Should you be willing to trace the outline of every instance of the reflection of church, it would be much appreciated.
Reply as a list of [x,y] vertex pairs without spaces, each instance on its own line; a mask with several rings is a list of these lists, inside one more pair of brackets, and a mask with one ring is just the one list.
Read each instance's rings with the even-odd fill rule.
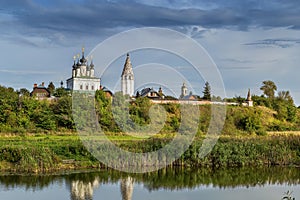
[[[100,182],[99,177],[95,177],[94,180],[89,181],[73,180],[69,183],[67,183],[68,188],[69,186],[70,192],[70,200],[93,200],[93,194],[95,189],[99,188]],[[122,198],[122,200],[131,200],[132,198],[133,190],[133,186],[134,182],[132,177],[128,176],[129,177],[120,179],[120,190]]]
[[126,177],[128,178],[122,179],[121,180],[120,190],[121,189],[122,200],[130,200],[132,199],[133,189],[133,181],[132,177],[128,177],[130,176]]
[[70,187],[70,193],[71,191],[70,199],[73,200],[91,200],[93,199],[93,195],[94,189],[98,188],[99,186],[99,181],[97,178],[92,182],[88,182],[86,183],[82,181],[76,180],[77,181],[72,181]]

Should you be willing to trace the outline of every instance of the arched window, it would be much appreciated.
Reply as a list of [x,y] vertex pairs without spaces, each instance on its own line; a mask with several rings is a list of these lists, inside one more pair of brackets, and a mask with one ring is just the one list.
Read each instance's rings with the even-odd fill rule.
[[91,89],[94,90],[94,85],[93,86],[92,84]]
[[81,86],[80,84],[80,90],[84,89],[83,88],[82,84]]
[[86,86],[86,90],[90,89],[89,88],[87,84]]

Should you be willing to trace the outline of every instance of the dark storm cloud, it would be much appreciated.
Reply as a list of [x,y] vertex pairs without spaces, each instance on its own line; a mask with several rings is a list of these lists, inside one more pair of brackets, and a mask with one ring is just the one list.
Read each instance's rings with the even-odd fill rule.
[[257,41],[253,42],[244,44],[247,45],[262,47],[268,47],[270,46],[284,48],[293,47],[291,46],[299,45],[300,43],[300,39],[266,39]]
[[79,0],[75,1],[67,0],[54,0],[50,1],[44,0],[22,0],[10,1],[2,0],[0,14],[3,13],[10,15],[14,20],[0,20],[0,26],[7,26],[7,23],[11,23],[9,27],[22,34],[29,35],[33,34],[42,36],[56,33],[60,33],[66,36],[71,35],[90,35],[103,34],[112,29],[119,27],[137,27],[148,26],[171,27],[182,27],[192,25],[196,25],[208,28],[231,28],[245,30],[250,26],[273,27],[288,27],[296,29],[300,28],[300,5],[299,1],[293,0],[282,1],[278,0],[271,1],[255,0],[246,0],[242,1],[238,0],[224,1],[217,0],[211,1],[198,1],[192,0],[185,3],[174,1],[166,1],[162,4],[155,4],[150,5],[142,2],[121,0],[122,1],[111,1]]

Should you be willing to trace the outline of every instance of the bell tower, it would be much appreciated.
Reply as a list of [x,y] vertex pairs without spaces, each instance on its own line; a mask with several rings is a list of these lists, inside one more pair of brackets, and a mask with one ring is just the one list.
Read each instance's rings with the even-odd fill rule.
[[132,66],[129,55],[129,53],[127,53],[126,61],[125,62],[121,77],[121,90],[123,94],[124,95],[128,95],[132,97],[134,94],[134,76]]

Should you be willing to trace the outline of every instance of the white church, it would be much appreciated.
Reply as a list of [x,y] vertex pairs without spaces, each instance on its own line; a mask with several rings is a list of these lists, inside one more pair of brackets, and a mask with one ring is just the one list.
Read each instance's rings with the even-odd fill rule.
[[[67,89],[71,90],[72,91],[81,91],[92,92],[97,90],[102,89],[101,83],[100,82],[100,78],[96,77],[95,76],[95,67],[92,59],[90,65],[84,55],[84,48],[82,48],[82,55],[81,59],[79,53],[77,56],[77,64],[76,61],[76,56],[74,56],[74,63],[72,67],[72,77],[68,79],[67,80]],[[134,96],[134,76],[132,66],[128,52],[127,55],[123,69],[121,77],[121,92],[125,95]]]
[[82,48],[82,56],[80,60],[80,55],[77,55],[77,64],[76,61],[76,56],[74,56],[74,63],[72,67],[72,77],[68,79],[67,80],[67,88],[73,91],[84,91],[91,92],[100,89],[100,78],[96,77],[95,78],[95,73],[94,66],[92,59],[90,65],[84,55],[84,48]]

